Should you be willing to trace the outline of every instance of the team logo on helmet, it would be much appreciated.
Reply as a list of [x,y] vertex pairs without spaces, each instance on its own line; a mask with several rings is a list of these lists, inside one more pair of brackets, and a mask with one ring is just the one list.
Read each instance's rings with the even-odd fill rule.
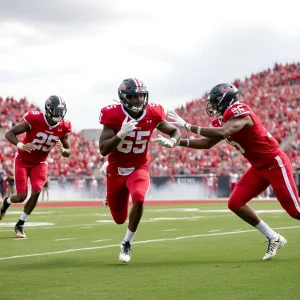
[[233,88],[229,87],[225,87],[227,88],[221,87],[219,89],[221,93],[225,94],[226,93],[228,92]]

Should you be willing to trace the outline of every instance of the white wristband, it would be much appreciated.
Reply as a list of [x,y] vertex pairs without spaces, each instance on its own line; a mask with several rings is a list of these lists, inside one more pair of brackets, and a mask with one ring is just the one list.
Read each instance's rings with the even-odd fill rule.
[[187,143],[186,147],[190,146],[189,145],[189,139],[186,139]]
[[126,133],[122,130],[120,130],[116,135],[122,140],[126,137],[127,133]]
[[24,144],[22,142],[18,142],[17,145],[18,148],[22,150],[23,150]]
[[200,135],[201,129],[202,127],[200,125],[197,129],[197,134]]
[[65,148],[61,148],[63,149],[60,151],[62,155],[65,151]]
[[172,137],[172,138],[169,139],[172,140],[174,142],[174,146],[177,145],[178,140],[177,142],[176,138]]
[[187,131],[191,131],[191,124],[185,123],[184,126]]

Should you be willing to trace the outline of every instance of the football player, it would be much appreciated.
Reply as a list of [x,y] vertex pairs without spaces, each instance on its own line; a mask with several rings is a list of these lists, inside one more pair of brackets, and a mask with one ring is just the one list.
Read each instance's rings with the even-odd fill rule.
[[122,81],[118,89],[118,93],[120,104],[115,104],[107,106],[101,109],[100,118],[99,120],[103,127],[99,142],[100,153],[104,156],[108,155],[108,164],[106,168],[107,184],[107,203],[115,223],[122,224],[126,221],[128,213],[128,207],[129,197],[130,195],[133,203],[129,216],[129,222],[127,231],[121,245],[121,251],[119,257],[120,262],[129,262],[131,258],[131,244],[143,213],[144,202],[146,194],[149,188],[149,167],[147,163],[147,153],[149,140],[155,128],[169,136],[169,138],[165,138],[161,145],[170,148],[175,146],[180,137],[180,132],[178,128],[165,120],[166,116],[163,108],[160,104],[148,103],[149,97],[149,93],[143,82],[135,78],[129,78]]
[[[229,209],[246,222],[251,225],[268,238],[268,249],[262,260],[268,260],[275,256],[278,249],[284,246],[287,242],[285,238],[272,229],[258,216],[256,212],[247,205],[250,200],[258,195],[271,185],[277,198],[281,205],[291,217],[300,220],[300,204],[297,189],[293,176],[293,172],[290,160],[284,152],[280,149],[279,145],[269,132],[266,131],[257,115],[253,112],[249,106],[244,103],[239,102],[238,89],[234,86],[230,84],[217,84],[211,91],[208,98],[207,112],[210,117],[214,117],[212,123],[215,128],[198,126],[189,124],[185,121],[173,111],[169,112],[168,116],[173,119],[175,124],[181,128],[203,136],[203,138],[189,139],[181,139],[179,143],[180,146],[198,149],[209,149],[224,139],[233,146],[250,162],[251,166],[236,184],[228,203]],[[158,138],[157,142],[161,143],[164,138]]]
[[[15,225],[14,230],[17,238],[26,238],[24,227],[25,222],[34,209],[47,178],[48,166],[46,161],[52,147],[56,145],[59,149],[62,156],[69,157],[71,152],[68,135],[71,131],[71,123],[64,119],[67,110],[65,101],[60,96],[49,96],[45,103],[45,113],[38,111],[30,111],[24,114],[24,121],[16,125],[5,134],[6,139],[18,148],[15,159],[15,178],[16,192],[17,193],[5,198],[0,207],[0,220],[3,219],[7,210],[12,203],[19,203],[24,202],[27,197],[28,189],[28,178],[30,179],[31,187],[31,195],[25,205],[19,220]],[[18,135],[25,133],[23,141],[18,140]]]

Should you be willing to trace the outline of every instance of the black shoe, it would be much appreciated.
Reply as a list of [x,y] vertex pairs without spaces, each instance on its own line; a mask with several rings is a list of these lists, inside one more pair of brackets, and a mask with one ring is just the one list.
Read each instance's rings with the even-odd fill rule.
[[17,238],[26,238],[26,235],[24,231],[24,226],[20,225],[16,225],[14,229],[14,231],[16,235]]
[[10,205],[10,204],[7,203],[7,201],[8,197],[5,197],[1,204],[0,209],[0,220],[2,220],[4,218],[6,211]]

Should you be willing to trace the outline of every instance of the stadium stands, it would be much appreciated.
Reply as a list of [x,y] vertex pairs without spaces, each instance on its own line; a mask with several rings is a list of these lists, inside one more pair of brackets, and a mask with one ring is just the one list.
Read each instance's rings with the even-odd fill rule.
[[[250,105],[255,112],[260,116],[268,131],[283,145],[291,160],[295,169],[300,168],[300,111],[299,107],[300,101],[300,63],[283,65],[277,64],[271,69],[252,75],[244,80],[234,80],[233,84],[238,87],[242,96],[242,101]],[[224,175],[232,171],[237,172],[244,171],[249,165],[236,150],[225,142],[221,142],[220,144],[211,149],[202,151],[178,147],[171,149],[162,148],[153,143],[149,144],[149,157],[152,175],[156,176],[176,174],[190,175],[213,171],[219,175]],[[98,141],[89,141],[78,133],[74,133],[69,137],[72,148],[72,154],[69,159],[63,158],[55,147],[51,151],[48,161],[50,175],[55,177],[64,176],[68,177],[91,176],[94,171],[99,169],[105,160],[100,154],[98,147]],[[11,97],[4,99],[0,97],[0,171],[8,172],[13,169],[13,160],[16,149],[4,139],[4,132],[22,120],[23,114],[29,110],[41,110],[26,99],[17,100]],[[188,102],[177,109],[178,114],[190,123],[210,126],[211,119],[206,115],[206,94],[202,97]],[[192,136],[188,133],[182,131],[183,137]]]

